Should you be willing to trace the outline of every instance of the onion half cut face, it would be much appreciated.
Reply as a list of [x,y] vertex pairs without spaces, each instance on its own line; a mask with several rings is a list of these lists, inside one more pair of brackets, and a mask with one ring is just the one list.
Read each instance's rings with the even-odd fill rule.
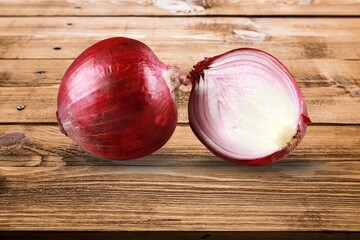
[[212,58],[207,58],[195,65],[190,74],[190,79],[193,85],[189,102],[189,120],[191,128],[203,144],[216,155],[224,159],[247,165],[263,165],[273,163],[287,156],[303,138],[306,130],[306,125],[310,123],[302,95],[297,83],[282,63],[274,57],[260,50],[247,48],[239,48]]

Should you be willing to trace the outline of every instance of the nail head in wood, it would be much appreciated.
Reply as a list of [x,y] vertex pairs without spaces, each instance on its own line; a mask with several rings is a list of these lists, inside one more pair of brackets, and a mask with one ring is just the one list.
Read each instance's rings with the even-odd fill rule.
[[25,105],[19,105],[15,108],[18,108],[16,109],[20,111],[24,109],[25,109]]

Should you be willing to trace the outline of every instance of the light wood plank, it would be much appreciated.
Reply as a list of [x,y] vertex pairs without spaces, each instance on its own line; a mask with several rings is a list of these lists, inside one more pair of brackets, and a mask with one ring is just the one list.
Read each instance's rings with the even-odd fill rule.
[[[293,60],[287,59],[280,59],[293,75],[301,88],[324,87],[337,87],[344,88],[351,96],[356,96],[359,89],[360,79],[360,57],[359,60],[327,59],[297,59]],[[60,82],[66,70],[74,60],[72,59],[38,59],[34,60],[30,59],[0,59],[0,87],[42,87],[57,86]],[[163,62],[170,63],[179,67],[186,76],[195,63],[201,59],[190,58],[182,58],[177,62],[170,58],[162,59]]]
[[[0,88],[0,123],[56,123],[57,97],[58,85],[51,87],[7,87]],[[302,91],[306,102],[308,106],[309,115],[313,123],[335,123],[360,124],[360,100],[358,90],[354,96],[350,95],[344,88],[337,86],[332,87],[325,87],[303,88]],[[178,123],[188,123],[188,117],[187,108],[191,87],[187,86],[183,91],[180,97],[177,98],[178,114]],[[17,105],[25,105],[25,109],[21,111],[17,110]]]
[[[186,73],[192,65],[205,56],[212,56],[237,47],[245,46],[259,47],[272,53],[288,65],[296,77],[300,77],[300,83],[309,106],[310,115],[314,122],[325,123],[359,123],[359,78],[357,65],[359,61],[360,51],[358,47],[360,36],[360,19],[351,18],[341,19],[318,19],[315,23],[312,19],[298,18],[281,19],[275,18],[266,19],[230,18],[223,19],[217,18],[188,18],[179,20],[175,18],[155,18],[149,19],[143,18],[144,23],[140,23],[141,18],[121,18],[120,26],[115,18],[97,18],[93,21],[88,18],[26,18],[25,23],[23,18],[3,18],[0,27],[0,33],[4,34],[1,38],[3,47],[0,51],[0,55],[4,58],[18,57],[23,58],[74,58],[91,43],[101,38],[112,36],[115,32],[120,35],[137,37],[147,42],[164,62],[174,65],[179,65]],[[51,83],[51,88],[27,89],[1,89],[2,102],[1,111],[2,122],[54,122],[56,90],[56,85],[61,77],[60,73],[55,77],[58,81]],[[1,84],[7,86],[16,70],[15,65],[8,62],[1,69]],[[241,39],[238,35],[234,36],[234,30],[251,31],[265,34],[265,39]],[[187,122],[186,104],[189,88],[179,102],[180,111],[179,122]],[[17,104],[26,104],[33,109],[37,109],[39,113],[27,110],[20,113],[15,108]],[[41,78],[47,79],[48,74],[34,76],[38,70],[33,70],[29,80],[34,79],[41,82]],[[42,62],[47,69],[55,67],[43,60],[36,63],[39,69]],[[30,73],[30,65],[23,68],[25,72]],[[62,47],[62,50],[53,50],[52,47]],[[71,26],[66,25],[70,20],[75,24]],[[175,29],[172,27],[175,23],[179,26]],[[62,73],[66,67],[62,65]],[[33,96],[35,92],[40,96]],[[98,23],[95,27],[92,22]],[[66,64],[71,63],[67,59]]]
[[[90,156],[83,151],[69,138],[62,134],[57,125],[6,125],[2,124],[0,127],[0,166],[5,167],[19,167],[32,166],[51,167],[60,165],[79,166],[98,165],[147,166],[203,166],[234,165],[223,161],[216,157],[207,150],[195,136],[187,124],[177,126],[174,134],[165,146],[153,154],[147,157],[138,160],[118,162],[114,161],[106,161]],[[321,161],[360,161],[360,126],[309,126],[306,135],[303,141],[296,149],[284,162]]]
[[[314,123],[360,124],[360,48],[360,18],[242,18],[200,17],[179,18],[175,16],[224,15],[234,16],[257,15],[360,15],[360,1],[296,1],[193,1],[192,7],[174,11],[174,7],[164,7],[165,1],[85,1],[5,0],[0,2],[0,16],[66,16],[62,17],[0,17],[0,230],[97,230],[116,231],[147,230],[184,231],[189,230],[218,231],[360,231],[360,147],[360,125],[311,125],[303,142],[288,158],[275,165],[255,168],[238,166],[213,156],[196,138],[187,124],[187,103],[190,87],[185,88],[182,97],[178,99],[180,123],[173,136],[164,147],[152,155],[133,161],[105,161],[87,154],[61,133],[55,123],[56,97],[58,86],[63,73],[72,60],[89,45],[107,37],[124,36],[136,38],[148,44],[165,63],[179,66],[185,73],[203,57],[216,55],[234,48],[247,46],[260,48],[273,54],[285,63],[297,79],[308,104],[310,116]],[[154,17],[107,17],[124,15],[152,16]],[[15,110],[18,104],[27,105],[23,111]],[[23,125],[5,123],[29,123]],[[208,238],[204,235],[197,238]]]
[[[71,64],[72,60],[0,60],[0,87],[11,87],[0,89],[1,94],[0,99],[2,103],[0,106],[0,122],[56,122],[55,116],[56,106],[56,90],[67,67]],[[359,61],[328,59],[326,60],[310,59],[304,60],[287,60],[283,61],[293,75],[304,92],[306,100],[309,106],[309,111],[313,121],[325,123],[331,122],[350,123],[360,123],[359,116],[355,110],[359,108],[359,94],[360,74]],[[179,122],[187,122],[187,101],[190,89],[189,87],[184,89],[183,98],[178,98],[179,114]],[[27,109],[20,113],[15,109],[18,104],[24,104],[31,109],[36,109],[35,113]],[[183,61],[176,65],[185,71],[191,68],[187,61]],[[43,88],[33,89],[39,85]],[[39,90],[41,94],[37,96]]]
[[[162,60],[171,59],[167,64],[176,64],[180,62],[188,61],[188,66],[206,57],[217,55],[238,47],[253,47],[262,49],[271,53],[282,60],[305,59],[353,59],[358,60],[360,55],[359,43],[360,35],[360,18],[322,18],[315,21],[311,18],[185,18],[114,18],[104,17],[100,18],[48,17],[28,18],[0,18],[0,58],[18,58],[55,59],[74,58],[90,45],[100,40],[111,37],[120,36],[135,38],[149,45]],[[67,26],[68,22],[74,25]]]
[[93,1],[89,0],[71,1],[67,1],[63,0],[59,1],[35,0],[30,1],[14,0],[2,0],[0,3],[0,15],[5,16],[46,16],[50,15],[63,16],[89,16],[114,16],[145,15],[149,16],[166,15],[183,15],[187,16],[192,15],[286,15],[316,15],[320,16],[325,15],[359,15],[360,2],[357,0],[324,0],[320,1],[306,0],[290,0],[286,1],[282,0],[262,1],[230,0],[192,0],[188,1],[182,0],[144,0],[132,1],[128,0],[114,1]]
[[[1,142],[0,155],[0,230],[179,230],[231,230],[236,231],[265,230],[312,230],[359,231],[360,167],[360,151],[357,147],[360,143],[360,126],[311,126],[303,142],[290,157],[275,165],[264,167],[242,167],[213,157],[195,138],[188,126],[178,126],[173,138],[161,150],[146,158],[126,162],[106,161],[89,156],[81,151],[54,126],[8,125],[0,125]],[[5,135],[13,141],[4,140]]]
[[32,87],[57,86],[60,82],[67,68],[69,67],[73,60],[63,60],[65,59],[58,60],[54,59],[46,60],[28,60],[0,59],[0,87]]

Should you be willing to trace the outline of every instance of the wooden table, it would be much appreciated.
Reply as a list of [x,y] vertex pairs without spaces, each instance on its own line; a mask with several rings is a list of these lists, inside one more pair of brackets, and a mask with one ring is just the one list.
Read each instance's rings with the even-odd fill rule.
[[[154,237],[143,231],[176,231],[157,234],[181,239],[185,236],[196,239],[234,238],[241,236],[254,239],[264,237],[286,238],[288,234],[299,239],[308,236],[319,238],[330,237],[334,239],[354,237],[360,229],[360,1],[322,1],[300,0],[248,1],[191,1],[175,4],[171,1],[90,1],[0,0],[0,230],[3,237],[26,236],[19,233],[6,231],[23,230],[39,236],[53,231],[60,236],[66,231],[76,230],[82,236],[87,236],[87,231],[100,231],[89,236],[100,239],[102,230],[109,236]],[[88,155],[60,132],[55,118],[57,92],[62,75],[74,58],[90,45],[100,40],[116,36],[124,36],[138,39],[149,45],[162,61],[180,67],[185,74],[194,64],[205,57],[219,54],[232,49],[246,46],[263,49],[278,57],[295,76],[303,92],[313,123],[301,145],[282,162],[267,167],[251,167],[237,166],[213,156],[198,140],[189,128],[186,108],[190,87],[186,88],[178,100],[179,112],[179,123],[174,135],[164,147],[152,155],[138,160],[122,162],[106,161]],[[18,111],[17,105],[24,105],[25,109]],[[199,231],[187,233],[181,231]]]

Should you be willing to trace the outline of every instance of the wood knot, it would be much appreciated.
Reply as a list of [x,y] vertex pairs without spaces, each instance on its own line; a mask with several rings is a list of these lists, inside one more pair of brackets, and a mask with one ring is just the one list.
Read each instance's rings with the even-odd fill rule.
[[25,134],[22,132],[10,132],[5,134],[0,137],[0,147],[7,147],[21,144],[24,140],[25,138]]

